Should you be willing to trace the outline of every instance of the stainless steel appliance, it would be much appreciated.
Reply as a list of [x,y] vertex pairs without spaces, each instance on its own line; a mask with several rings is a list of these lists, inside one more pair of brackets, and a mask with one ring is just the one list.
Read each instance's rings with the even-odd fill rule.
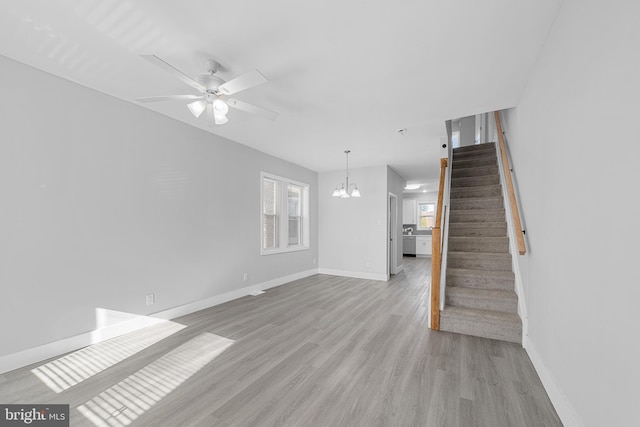
[[403,255],[412,256],[416,256],[416,236],[414,235],[403,235]]

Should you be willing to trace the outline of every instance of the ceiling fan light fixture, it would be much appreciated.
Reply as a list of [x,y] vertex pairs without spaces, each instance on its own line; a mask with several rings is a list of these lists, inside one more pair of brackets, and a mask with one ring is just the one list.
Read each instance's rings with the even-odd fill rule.
[[214,114],[222,116],[226,116],[228,112],[229,108],[227,104],[223,101],[221,99],[217,99],[213,101],[213,104]]
[[199,118],[202,113],[206,108],[206,104],[204,101],[200,100],[201,101],[196,101],[191,103],[187,105],[191,113],[197,118]]
[[228,122],[228,118],[225,115],[214,113],[214,118],[215,124],[220,125],[224,124]]

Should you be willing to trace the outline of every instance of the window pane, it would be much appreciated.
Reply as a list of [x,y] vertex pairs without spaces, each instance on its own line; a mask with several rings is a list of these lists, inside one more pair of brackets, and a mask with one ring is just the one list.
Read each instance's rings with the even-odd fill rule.
[[435,203],[418,202],[419,217],[418,224],[418,229],[422,230],[431,228],[435,226]]
[[288,239],[288,246],[294,246],[302,244],[300,240],[301,232],[301,222],[302,222],[300,217],[293,217],[289,216]]
[[420,211],[420,215],[434,215],[435,213],[435,204],[431,203],[420,203],[419,205]]
[[288,187],[288,216],[300,216],[301,214],[300,210],[301,208],[302,188],[301,187],[289,184]]
[[287,189],[289,222],[288,227],[288,246],[294,246],[301,245],[301,222],[302,224],[301,215],[302,193],[303,189],[300,186],[289,184]]
[[278,199],[279,189],[280,183],[276,181],[265,179],[263,182],[263,213],[271,215],[277,215]]
[[265,179],[263,182],[263,248],[275,248],[279,247],[279,220],[278,214],[280,183],[276,181]]
[[265,249],[270,248],[277,248],[279,245],[279,238],[278,221],[276,215],[271,215],[263,214],[263,246]]

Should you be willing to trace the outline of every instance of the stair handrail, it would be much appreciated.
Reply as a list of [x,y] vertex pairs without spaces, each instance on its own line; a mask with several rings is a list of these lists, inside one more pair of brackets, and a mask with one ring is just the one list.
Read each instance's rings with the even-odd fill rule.
[[441,241],[442,237],[441,230],[446,171],[448,164],[448,158],[440,158],[440,175],[437,204],[436,209],[436,216],[435,225],[432,229],[432,266],[431,270],[432,274],[431,281],[431,298],[430,303],[431,309],[430,324],[430,328],[434,330],[439,330],[440,318],[440,289],[441,267],[441,260],[442,248]]
[[526,255],[526,250],[523,229],[517,204],[511,171],[509,165],[501,123],[500,119],[499,112],[495,110],[494,115],[497,130],[498,142],[500,146],[501,160],[503,166],[509,199],[509,203],[514,225],[517,248],[519,255]]

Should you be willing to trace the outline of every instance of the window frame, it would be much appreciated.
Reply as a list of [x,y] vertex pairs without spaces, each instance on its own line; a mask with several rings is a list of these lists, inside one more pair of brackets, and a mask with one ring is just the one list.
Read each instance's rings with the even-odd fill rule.
[[[436,204],[435,202],[423,201],[418,201],[417,204],[417,223],[416,225],[418,230],[430,230],[433,228],[431,227],[422,227],[421,225],[421,221],[422,217],[434,218],[434,222],[435,224],[436,208]],[[420,205],[433,205],[433,215],[421,215],[421,210]]]
[[[268,255],[306,250],[310,249],[309,214],[309,193],[310,185],[300,181],[284,177],[263,171],[260,175],[260,232],[261,236],[260,241],[261,255]],[[265,248],[264,217],[264,180],[276,181],[280,183],[280,194],[278,195],[279,203],[277,216],[278,238],[278,247]],[[289,198],[288,194],[290,185],[300,188],[300,209],[299,244],[295,245],[289,245],[289,223],[290,219],[289,210]]]

